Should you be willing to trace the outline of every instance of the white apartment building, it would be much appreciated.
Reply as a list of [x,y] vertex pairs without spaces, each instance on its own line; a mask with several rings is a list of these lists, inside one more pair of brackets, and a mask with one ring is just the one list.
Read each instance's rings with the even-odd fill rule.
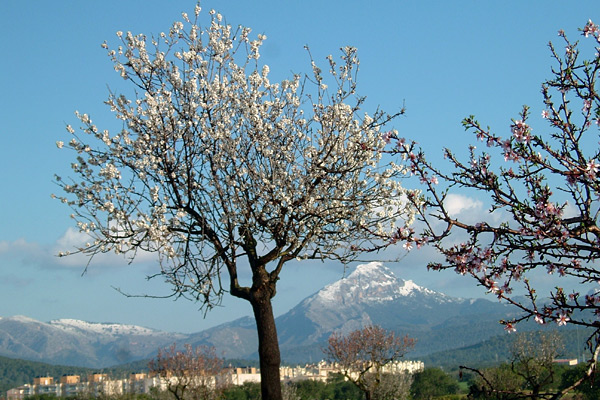
[[[33,384],[27,384],[11,389],[7,393],[7,400],[23,400],[29,396],[39,394],[52,394],[58,397],[72,396],[83,393],[98,396],[102,394],[109,395],[116,395],[128,393],[149,393],[153,387],[163,391],[167,388],[168,379],[177,379],[173,378],[162,378],[158,376],[150,376],[145,373],[133,373],[126,379],[111,379],[107,374],[98,373],[88,375],[87,380],[82,382],[80,375],[64,375],[56,383],[53,377],[35,377]],[[326,381],[330,374],[341,372],[335,364],[330,364],[322,361],[317,364],[308,364],[304,366],[286,367],[280,367],[281,381],[294,381],[306,379]],[[225,380],[234,385],[242,385],[246,382],[260,382],[260,371],[256,368],[231,368],[225,376]],[[424,370],[424,363],[420,361],[399,361],[386,365],[382,371],[395,374],[406,373],[412,374]]]

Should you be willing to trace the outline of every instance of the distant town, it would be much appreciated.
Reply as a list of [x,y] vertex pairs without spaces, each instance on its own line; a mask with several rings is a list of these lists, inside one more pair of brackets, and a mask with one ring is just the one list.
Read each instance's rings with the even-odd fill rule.
[[[174,377],[165,378],[154,374],[144,372],[140,373],[131,373],[129,377],[124,379],[116,379],[105,373],[93,373],[88,375],[85,380],[79,375],[64,375],[57,379],[51,376],[34,377],[32,384],[27,384],[8,390],[7,395],[7,400],[23,400],[30,396],[37,395],[50,395],[58,397],[65,397],[83,395],[95,397],[128,394],[142,394],[154,391],[166,391],[168,382],[178,378]],[[333,364],[322,361],[316,364],[307,364],[303,366],[288,367],[280,367],[280,373],[282,381],[289,382],[304,380],[327,381],[331,374],[341,373],[339,368]],[[221,377],[209,377],[208,381],[215,385],[218,380],[223,380],[222,384],[237,385],[242,385],[246,382],[260,382],[260,369],[253,367],[246,368],[227,368]],[[385,366],[382,371],[393,374],[413,374],[424,370],[424,363],[420,361],[397,361]]]

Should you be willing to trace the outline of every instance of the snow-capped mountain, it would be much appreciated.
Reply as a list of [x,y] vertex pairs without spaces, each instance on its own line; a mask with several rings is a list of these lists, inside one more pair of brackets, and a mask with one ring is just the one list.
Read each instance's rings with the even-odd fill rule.
[[[281,350],[283,359],[290,362],[315,361],[322,358],[322,348],[329,336],[336,331],[347,332],[372,323],[418,339],[414,356],[475,344],[503,331],[497,321],[506,317],[510,310],[498,303],[480,299],[459,299],[424,288],[411,281],[397,278],[390,269],[381,263],[375,262],[359,266],[346,277],[327,286],[305,299],[288,312],[276,319]],[[46,323],[19,316],[0,319],[0,355],[59,364],[85,366],[98,368],[153,357],[159,347],[164,347],[173,343],[207,344],[215,346],[218,353],[227,358],[257,358],[257,337],[254,319],[246,317],[193,334],[168,333],[132,325],[87,322],[71,319],[54,320]]]
[[94,323],[73,319],[59,319],[50,321],[49,324],[65,331],[75,333],[87,334],[92,333],[97,335],[111,337],[111,338],[128,335],[155,336],[160,336],[166,333],[148,328],[139,326],[114,323]]
[[163,332],[133,325],[126,325],[110,323],[93,323],[71,319],[64,319],[47,322],[40,322],[24,316],[16,316],[0,318],[0,355],[37,361],[50,362],[56,364],[73,365],[100,368],[150,357],[154,355],[159,347],[163,347],[174,342],[186,339],[187,335]]
[[[389,329],[417,338],[416,355],[474,344],[503,331],[497,320],[507,316],[509,310],[501,304],[481,299],[466,299],[456,298],[422,287],[411,281],[397,278],[391,270],[380,262],[358,265],[355,270],[346,277],[327,286],[302,301],[288,312],[276,318],[279,340],[283,359],[290,362],[317,360],[322,357],[321,349],[333,331],[348,332],[370,324],[377,324]],[[244,349],[252,351],[251,357],[256,357],[257,342],[254,321],[248,317],[204,331],[193,338],[198,343],[210,344],[222,349],[228,355],[228,348],[222,343],[235,342],[234,337],[245,337],[248,347],[241,346],[238,340],[236,348],[237,354],[243,353]],[[232,334],[232,340],[228,341],[227,336]]]
[[422,287],[409,280],[398,279],[389,268],[379,262],[372,262],[367,264],[358,265],[350,275],[325,287],[313,295],[305,299],[301,304],[308,304],[312,307],[335,308],[339,310],[347,308],[354,308],[361,305],[375,306],[397,301],[428,300],[426,301],[440,304],[462,302],[462,299],[453,298],[444,294]]
[[[327,286],[304,301],[318,302],[324,305],[329,304],[344,305],[346,304],[353,305],[357,303],[382,303],[395,300],[400,297],[412,296],[420,294],[431,295],[436,295],[436,292],[419,286],[412,281],[405,281],[397,278],[392,271],[379,262],[371,262],[371,263],[359,265],[347,278],[339,280]],[[445,297],[440,294],[439,297]]]
[[[327,286],[318,292],[302,301],[300,304],[278,319],[281,326],[280,339],[283,345],[290,345],[302,339],[299,344],[305,345],[314,342],[324,341],[334,331],[348,332],[370,324],[378,324],[391,329],[408,325],[428,325],[439,319],[439,311],[447,313],[446,309],[457,307],[463,303],[463,299],[455,299],[422,287],[411,281],[407,281],[397,278],[392,271],[380,263],[375,262],[367,264],[359,265],[350,275]],[[305,334],[300,337],[286,328],[287,325],[298,326],[301,320],[305,320],[303,324]],[[313,327],[309,332],[308,327]]]

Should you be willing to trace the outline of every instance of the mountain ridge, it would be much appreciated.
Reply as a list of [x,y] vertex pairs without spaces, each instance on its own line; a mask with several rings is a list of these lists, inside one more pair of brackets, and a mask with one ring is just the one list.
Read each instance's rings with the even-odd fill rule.
[[[388,329],[417,338],[417,346],[412,354],[418,356],[477,343],[503,331],[497,321],[511,313],[505,305],[483,299],[466,299],[452,297],[420,286],[410,280],[401,280],[380,261],[359,265],[347,276],[328,285],[304,299],[286,313],[276,318],[282,358],[289,362],[315,361],[323,357],[321,349],[332,332],[346,333],[370,324],[376,324]],[[158,349],[174,342],[211,345],[225,358],[257,358],[258,343],[254,320],[248,316],[198,332],[188,334],[167,332],[128,324],[98,323],[66,318],[53,320],[45,323],[23,316],[0,318],[0,355],[31,360],[90,367],[104,367],[154,357]]]

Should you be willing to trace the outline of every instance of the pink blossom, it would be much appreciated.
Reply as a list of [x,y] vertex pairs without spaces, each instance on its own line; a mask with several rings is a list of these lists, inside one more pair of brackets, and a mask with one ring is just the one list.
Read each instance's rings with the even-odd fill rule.
[[569,299],[574,301],[575,300],[579,297],[579,293],[570,293],[568,297],[569,297]]
[[489,289],[489,292],[495,294],[499,292],[499,289],[496,282],[489,279],[486,279],[485,284]]
[[536,314],[534,318],[535,322],[541,325],[545,324],[545,320],[543,318],[540,314]]
[[517,331],[516,330],[515,326],[511,323],[506,323],[504,330],[505,329],[508,333],[512,333]]
[[588,20],[588,22],[584,28],[583,29],[583,34],[585,37],[589,37],[590,35],[594,36],[598,35],[600,31],[598,25],[594,24],[592,20]]
[[513,272],[513,278],[518,281],[519,280],[521,279],[523,272],[523,268],[520,264],[516,266]]
[[600,164],[598,164],[594,158],[587,163],[586,170],[585,174],[591,179],[595,179],[598,171],[599,171]]
[[387,144],[389,144],[391,141],[392,136],[393,138],[393,133],[392,131],[388,131],[382,135],[382,140]]
[[513,135],[518,142],[523,143],[523,142],[528,143],[530,139],[529,135],[530,133],[530,128],[525,122],[521,120],[517,120],[511,127],[511,132],[512,130]]
[[569,320],[570,322],[570,318],[563,312],[561,312],[556,320],[558,326],[562,326],[566,325]]
[[549,111],[547,110],[543,110],[541,114],[542,118],[546,119],[547,118],[549,117]]

